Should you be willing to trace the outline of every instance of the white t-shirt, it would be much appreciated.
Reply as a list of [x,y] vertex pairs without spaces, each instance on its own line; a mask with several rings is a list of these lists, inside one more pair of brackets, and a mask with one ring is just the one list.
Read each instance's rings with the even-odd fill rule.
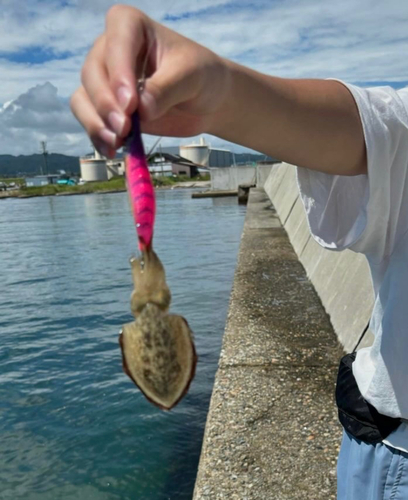
[[408,89],[396,91],[389,87],[365,89],[346,84],[358,106],[363,126],[367,150],[368,174],[356,176],[337,176],[301,168],[297,169],[299,187],[312,234],[316,241],[326,248],[339,251],[347,248],[366,255],[370,266],[375,294],[375,303],[370,324],[375,337],[373,345],[358,351],[353,367],[353,372],[362,395],[382,414],[407,419],[384,442],[394,447],[408,452]]

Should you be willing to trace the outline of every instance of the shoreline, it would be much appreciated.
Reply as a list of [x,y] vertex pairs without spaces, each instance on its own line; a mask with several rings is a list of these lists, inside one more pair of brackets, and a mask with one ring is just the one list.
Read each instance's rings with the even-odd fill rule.
[[[89,191],[70,191],[70,190],[53,193],[42,193],[38,192],[34,193],[30,193],[26,190],[16,190],[9,192],[6,191],[0,192],[0,200],[5,199],[25,199],[37,197],[60,196],[68,196],[94,194],[104,194],[121,193],[126,192],[126,188],[120,187],[112,189],[97,189]],[[210,181],[186,181],[184,182],[178,182],[172,185],[160,186],[155,186],[155,190],[165,190],[181,188],[182,189],[198,189],[210,187],[211,183]]]

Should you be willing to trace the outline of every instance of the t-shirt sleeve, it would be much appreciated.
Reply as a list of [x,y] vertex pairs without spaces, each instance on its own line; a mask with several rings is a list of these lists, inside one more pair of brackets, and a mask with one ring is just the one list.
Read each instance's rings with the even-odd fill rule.
[[365,89],[342,83],[349,89],[356,102],[362,122],[367,152],[368,174],[354,176],[343,176],[327,174],[304,168],[297,167],[298,184],[311,232],[317,242],[328,249],[341,250],[348,248],[358,252],[364,253],[375,261],[381,261],[387,254],[391,253],[399,237],[408,230],[407,177],[408,153],[408,120],[406,104],[408,100],[408,94],[400,93],[389,87],[381,87]]

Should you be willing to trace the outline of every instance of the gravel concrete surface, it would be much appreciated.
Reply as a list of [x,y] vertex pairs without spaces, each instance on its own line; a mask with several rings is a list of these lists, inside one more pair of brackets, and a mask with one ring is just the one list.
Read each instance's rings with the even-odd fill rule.
[[208,416],[194,495],[194,499],[279,500],[327,500],[336,498],[336,462],[341,436],[334,399],[334,391],[338,363],[343,352],[319,298],[308,279],[270,202],[263,189],[251,189],[221,354]]

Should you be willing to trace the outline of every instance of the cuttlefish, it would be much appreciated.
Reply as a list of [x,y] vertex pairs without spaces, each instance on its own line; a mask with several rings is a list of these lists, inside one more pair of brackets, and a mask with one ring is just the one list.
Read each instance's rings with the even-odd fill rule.
[[137,231],[141,256],[130,260],[134,290],[131,296],[131,311],[136,320],[124,325],[119,338],[122,354],[123,368],[125,372],[139,388],[148,400],[162,409],[168,410],[174,407],[186,393],[195,373],[197,358],[192,332],[186,320],[181,316],[169,313],[171,294],[166,282],[165,271],[161,261],[153,250],[152,243],[155,209],[154,190],[144,153],[138,117],[136,113],[133,119],[132,136],[129,143],[129,154],[126,160],[127,183]]

